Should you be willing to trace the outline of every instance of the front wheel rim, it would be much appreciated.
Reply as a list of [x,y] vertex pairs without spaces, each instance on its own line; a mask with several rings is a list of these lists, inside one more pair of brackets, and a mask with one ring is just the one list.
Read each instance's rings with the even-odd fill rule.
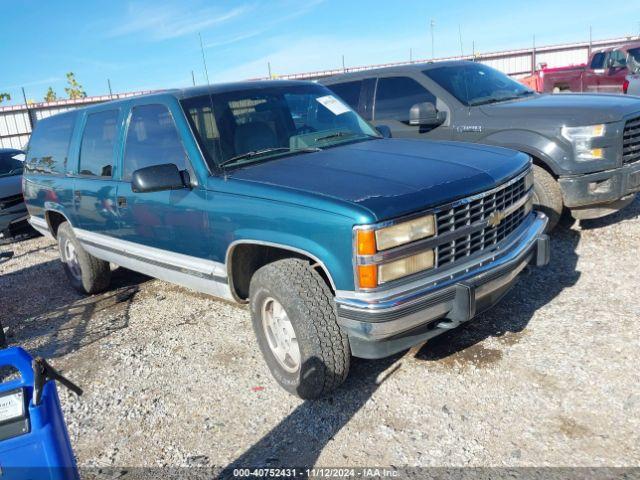
[[299,370],[301,361],[301,354],[296,334],[292,324],[285,310],[277,300],[269,296],[263,303],[262,308],[262,323],[263,331],[272,354],[283,369],[290,373],[294,373]]
[[63,246],[64,257],[64,261],[68,268],[71,274],[75,279],[80,280],[82,276],[81,269],[78,259],[77,251],[75,245],[68,239],[66,239]]

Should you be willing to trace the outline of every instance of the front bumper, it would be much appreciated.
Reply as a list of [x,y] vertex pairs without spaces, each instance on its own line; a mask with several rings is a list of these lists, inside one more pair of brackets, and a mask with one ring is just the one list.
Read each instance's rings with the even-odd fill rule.
[[584,175],[569,177],[561,177],[559,181],[565,205],[576,212],[573,214],[579,218],[595,218],[615,212],[632,201],[635,193],[640,191],[640,162],[634,162],[615,169]]
[[467,321],[497,303],[515,282],[517,276],[528,264],[545,265],[549,262],[549,239],[543,233],[548,220],[544,214],[532,213],[519,229],[495,249],[457,267],[455,271],[448,271],[436,279],[432,277],[423,279],[386,291],[372,293],[354,292],[337,292],[336,300],[339,324],[348,333],[353,356],[365,358],[382,358],[398,352],[436,336]]

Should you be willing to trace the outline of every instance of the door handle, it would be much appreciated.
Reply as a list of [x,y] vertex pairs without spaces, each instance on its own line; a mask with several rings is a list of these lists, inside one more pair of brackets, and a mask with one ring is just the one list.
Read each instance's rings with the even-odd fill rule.
[[126,197],[119,196],[118,198],[117,196],[117,206],[121,208],[126,207],[127,203]]

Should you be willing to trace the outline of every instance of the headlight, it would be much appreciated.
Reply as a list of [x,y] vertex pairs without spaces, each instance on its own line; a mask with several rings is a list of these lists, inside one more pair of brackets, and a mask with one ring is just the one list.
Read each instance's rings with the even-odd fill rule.
[[426,215],[419,218],[375,230],[370,228],[356,229],[356,239],[355,252],[358,257],[367,257],[375,259],[374,263],[361,264],[357,266],[357,275],[359,288],[374,288],[383,283],[424,270],[432,268],[434,264],[434,254],[431,249],[403,259],[381,263],[385,260],[380,252],[435,235],[436,228],[434,215]]
[[383,264],[378,266],[378,283],[381,284],[425,270],[432,268],[434,265],[434,253],[432,249],[415,255],[398,260]]
[[591,160],[603,158],[604,153],[602,148],[592,148],[592,139],[601,137],[605,135],[606,129],[605,123],[596,125],[577,127],[562,127],[561,132],[562,136],[571,142],[573,146],[577,160]]
[[525,187],[525,191],[527,191],[533,186],[534,182],[534,177],[533,168],[531,168],[525,176],[524,183]]
[[384,250],[432,236],[435,234],[435,220],[433,214],[391,226],[375,231],[377,250]]
[[533,196],[530,196],[526,202],[524,211],[525,215],[529,214],[533,209]]

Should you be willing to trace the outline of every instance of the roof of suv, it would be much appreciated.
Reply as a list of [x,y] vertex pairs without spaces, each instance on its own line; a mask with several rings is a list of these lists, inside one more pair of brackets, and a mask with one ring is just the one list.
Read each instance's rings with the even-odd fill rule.
[[463,60],[452,60],[450,61],[414,63],[398,66],[388,67],[384,67],[336,75],[319,80],[321,84],[330,84],[347,79],[357,79],[366,78],[380,74],[397,73],[402,73],[428,70],[436,68],[461,65],[476,63],[474,62]]
[[70,114],[74,114],[80,111],[104,108],[104,105],[117,105],[134,99],[159,97],[170,95],[180,100],[210,94],[217,94],[243,90],[259,90],[276,86],[281,87],[285,86],[317,85],[317,83],[311,81],[293,80],[256,80],[250,81],[231,82],[184,88],[161,90],[141,95],[137,95],[95,104],[93,104],[56,114],[55,116]]

